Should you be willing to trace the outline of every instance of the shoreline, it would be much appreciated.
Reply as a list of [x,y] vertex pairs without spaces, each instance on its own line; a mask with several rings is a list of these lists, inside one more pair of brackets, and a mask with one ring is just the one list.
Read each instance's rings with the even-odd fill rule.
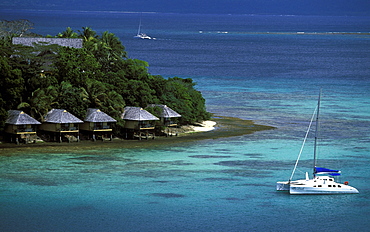
[[246,120],[230,117],[216,116],[210,120],[212,121],[205,121],[198,125],[190,125],[180,129],[178,136],[173,136],[167,137],[159,136],[154,139],[142,140],[127,140],[116,138],[111,141],[99,141],[93,142],[89,140],[83,140],[79,142],[68,143],[46,142],[42,142],[34,144],[23,144],[17,145],[10,143],[0,143],[0,152],[2,156],[7,155],[26,152],[31,153],[43,153],[80,152],[91,150],[104,149],[138,149],[143,148],[147,149],[154,148],[152,149],[163,147],[193,142],[201,140],[223,138],[239,136],[253,133],[259,131],[275,129],[275,127],[256,124],[251,120]]
[[216,121],[212,121],[208,120],[206,121],[202,121],[204,122],[194,125],[189,125],[180,127],[186,131],[183,133],[203,132],[206,132],[211,131],[217,129],[216,127],[217,123]]

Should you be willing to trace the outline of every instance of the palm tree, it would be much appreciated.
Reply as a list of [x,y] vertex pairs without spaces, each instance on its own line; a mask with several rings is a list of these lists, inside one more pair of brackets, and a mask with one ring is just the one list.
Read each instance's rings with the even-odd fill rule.
[[80,32],[80,36],[79,37],[83,39],[84,47],[86,50],[92,53],[94,53],[97,48],[96,44],[99,42],[99,36],[95,33],[97,32],[93,31],[90,27],[82,27],[83,31],[78,31]]
[[83,31],[79,31],[80,33],[80,37],[85,41],[83,42],[92,41],[96,41],[98,40],[98,36],[96,32],[89,27],[82,27]]
[[35,90],[32,94],[31,99],[30,97],[29,102],[23,102],[19,104],[17,108],[20,109],[29,109],[32,117],[33,116],[42,121],[43,119],[50,110],[56,105],[56,101],[55,101],[58,95],[58,93],[57,88],[53,86],[50,86],[46,88],[39,88]]
[[122,113],[125,106],[125,102],[122,96],[113,90],[103,83],[97,80],[89,79],[87,82],[87,86],[85,90],[88,99],[91,107],[96,108],[102,109],[101,110],[105,111],[111,115],[117,117]]
[[86,93],[88,97],[88,99],[90,103],[90,107],[97,108],[102,108],[104,102],[108,100],[107,93],[106,95],[107,90],[106,86],[101,82],[96,80],[90,79],[88,79],[87,82]]
[[58,34],[57,37],[62,38],[78,38],[78,34],[75,32],[69,27],[68,28],[67,26],[66,31],[63,32]]
[[112,90],[107,93],[107,98],[105,102],[104,103],[105,107],[107,108],[109,113],[116,118],[119,118],[121,114],[124,110],[125,105],[125,101],[122,96],[115,91],[113,90]]
[[104,31],[102,37],[102,41],[105,48],[109,51],[110,51],[109,54],[114,59],[121,59],[122,57],[126,57],[126,52],[124,51],[125,47],[122,44],[118,37],[113,34],[114,33],[109,33],[108,31]]

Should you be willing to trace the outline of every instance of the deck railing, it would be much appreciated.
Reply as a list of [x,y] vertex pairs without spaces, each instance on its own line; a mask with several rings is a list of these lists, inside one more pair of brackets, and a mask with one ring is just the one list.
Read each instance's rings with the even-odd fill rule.
[[34,128],[27,128],[19,127],[13,131],[16,133],[31,132],[36,132],[36,129]]

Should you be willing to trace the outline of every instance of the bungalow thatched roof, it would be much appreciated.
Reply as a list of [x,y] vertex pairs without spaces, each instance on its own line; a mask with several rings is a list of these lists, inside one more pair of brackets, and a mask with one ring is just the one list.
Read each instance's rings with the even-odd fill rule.
[[116,120],[105,113],[99,110],[100,109],[88,108],[87,111],[86,117],[85,117],[84,121],[89,122],[117,122]]
[[157,107],[161,108],[161,112],[159,112],[160,114],[159,116],[162,118],[170,118],[181,117],[180,113],[179,115],[178,113],[167,106],[166,105],[154,104],[150,104],[152,105],[148,105],[148,107]]
[[4,122],[7,124],[19,125],[36,124],[42,124],[27,114],[22,111],[18,110],[9,110],[8,113],[8,117],[6,121]]
[[140,121],[146,121],[155,120],[159,120],[159,119],[147,111],[143,109],[140,107],[125,107],[124,112],[121,116],[121,118],[125,120]]
[[52,123],[83,123],[83,121],[82,121],[70,113],[63,109],[52,109],[52,110],[48,112],[45,118],[45,122]]
[[47,38],[27,37],[13,37],[12,39],[12,43],[15,44],[19,44],[27,46],[34,46],[34,43],[42,45],[47,45],[56,44],[61,46],[77,48],[82,48],[83,46],[83,41],[82,39],[72,38]]

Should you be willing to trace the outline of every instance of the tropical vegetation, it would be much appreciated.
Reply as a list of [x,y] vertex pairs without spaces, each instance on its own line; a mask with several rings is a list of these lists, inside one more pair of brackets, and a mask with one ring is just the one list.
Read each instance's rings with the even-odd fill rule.
[[118,120],[116,133],[119,133],[124,123],[120,116],[125,106],[136,106],[145,108],[149,104],[165,104],[182,115],[180,122],[184,124],[209,119],[210,115],[205,108],[205,101],[200,92],[195,89],[196,82],[189,78],[184,79],[177,77],[167,78],[157,75],[151,75],[148,71],[148,62],[128,58],[125,48],[117,36],[107,31],[99,34],[89,27],[85,27],[76,32],[69,28],[53,37],[66,38],[81,38],[83,42],[83,48],[74,48],[55,45],[36,45],[32,47],[12,44],[12,37],[30,35],[27,31],[33,24],[28,21],[19,21],[17,26],[17,22],[11,21],[0,21],[0,131],[3,130],[8,110],[19,109],[24,111],[41,122],[47,112],[54,108],[62,108],[82,119],[84,118],[87,108],[98,108]]

